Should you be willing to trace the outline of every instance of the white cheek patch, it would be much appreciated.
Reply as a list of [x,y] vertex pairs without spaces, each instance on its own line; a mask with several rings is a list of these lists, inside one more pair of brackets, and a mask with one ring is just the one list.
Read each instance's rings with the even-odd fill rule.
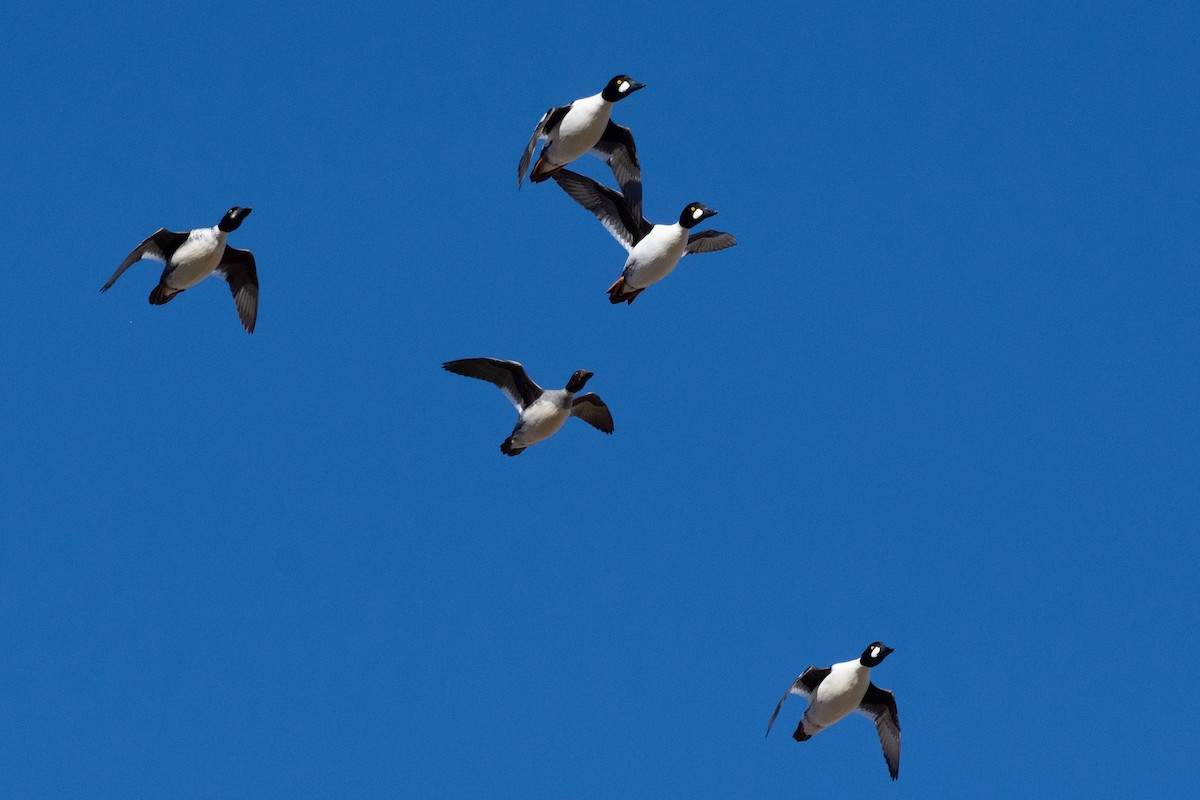
[[629,89],[630,84],[627,82],[621,82],[618,87],[619,92],[624,93]]
[[703,212],[701,209],[696,209],[693,213],[693,220],[698,220],[702,218]]
[[872,648],[872,657],[874,658],[879,656],[880,652],[880,648],[879,647],[876,647]]

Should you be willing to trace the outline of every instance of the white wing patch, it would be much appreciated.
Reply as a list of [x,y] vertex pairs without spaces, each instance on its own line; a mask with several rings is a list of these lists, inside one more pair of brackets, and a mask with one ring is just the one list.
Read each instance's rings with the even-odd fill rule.
[[519,395],[515,390],[505,386],[500,386],[501,391],[505,396],[515,407],[520,412],[524,408],[523,403]]
[[624,225],[607,216],[597,216],[601,223],[627,252],[632,253],[634,246],[631,235]]

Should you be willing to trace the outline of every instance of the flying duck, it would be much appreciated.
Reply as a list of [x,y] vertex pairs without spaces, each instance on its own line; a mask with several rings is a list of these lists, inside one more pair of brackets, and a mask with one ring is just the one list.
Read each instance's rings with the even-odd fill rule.
[[730,234],[710,229],[689,233],[697,224],[718,213],[701,203],[690,203],[681,212],[678,222],[671,224],[651,224],[628,204],[622,194],[574,172],[562,168],[552,176],[566,193],[595,215],[605,227],[629,253],[622,275],[607,291],[611,304],[630,303],[646,288],[670,274],[684,254],[716,252],[736,245],[736,239]]
[[852,712],[858,712],[874,721],[891,778],[897,780],[900,760],[900,727],[895,699],[891,691],[876,687],[870,680],[870,671],[895,650],[879,642],[874,642],[866,648],[858,659],[834,664],[826,668],[811,666],[802,673],[780,700],[772,715],[767,728],[768,735],[783,703],[790,694],[809,696],[810,702],[792,737],[802,743]]
[[580,369],[574,372],[563,390],[544,390],[530,379],[521,364],[511,361],[489,358],[467,358],[444,363],[443,368],[449,372],[490,382],[497,386],[519,411],[519,418],[511,434],[500,446],[501,452],[508,456],[516,456],[528,447],[549,437],[558,431],[569,416],[578,417],[604,433],[611,434],[614,429],[612,417],[605,403],[593,392],[575,396],[592,376],[592,372]]
[[613,104],[643,88],[644,84],[635,82],[627,75],[619,75],[612,78],[600,94],[576,100],[566,106],[550,108],[539,121],[519,162],[518,187],[523,180],[538,139],[544,138],[548,140],[533,168],[530,178],[534,183],[544,181],[562,167],[590,151],[610,166],[630,205],[639,214],[641,209],[641,172],[631,131],[609,119]]
[[213,273],[222,277],[229,283],[239,318],[247,332],[254,333],[257,314],[259,287],[254,257],[250,251],[233,248],[226,244],[227,235],[237,229],[252,209],[233,206],[215,227],[198,228],[185,233],[176,232],[161,228],[149,236],[128,255],[100,291],[105,293],[131,265],[144,258],[166,264],[159,282],[149,296],[149,302],[154,305],[163,305]]

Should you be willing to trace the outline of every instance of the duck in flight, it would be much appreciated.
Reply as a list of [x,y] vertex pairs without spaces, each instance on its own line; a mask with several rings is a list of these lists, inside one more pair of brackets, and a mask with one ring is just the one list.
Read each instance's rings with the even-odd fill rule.
[[897,780],[900,757],[900,728],[897,709],[893,693],[875,686],[870,679],[870,671],[895,650],[880,642],[874,642],[865,649],[859,658],[823,668],[811,666],[800,675],[780,700],[771,716],[767,729],[767,735],[788,695],[804,695],[811,699],[792,737],[802,743],[854,711],[874,721],[891,778]]
[[591,152],[609,165],[631,208],[640,214],[642,190],[641,173],[631,130],[611,121],[612,105],[646,86],[633,80],[627,75],[619,75],[612,78],[599,94],[576,100],[566,106],[550,108],[539,121],[519,162],[518,187],[525,177],[535,147],[540,139],[547,140],[529,178],[535,183],[545,181],[563,167],[586,153]]
[[166,264],[159,282],[149,295],[149,302],[154,305],[162,305],[214,273],[226,280],[231,290],[240,321],[248,333],[254,333],[257,314],[259,287],[254,256],[250,251],[231,247],[226,244],[227,235],[238,228],[252,209],[234,206],[228,210],[216,226],[196,229],[186,232],[176,232],[161,228],[149,236],[130,253],[102,287],[100,292],[107,292],[121,275],[133,264],[144,258]]
[[580,174],[562,168],[552,176],[564,191],[586,209],[592,212],[604,226],[629,253],[621,276],[607,291],[611,304],[632,303],[640,293],[672,272],[682,257],[689,254],[713,252],[737,245],[736,239],[730,234],[709,229],[691,232],[694,227],[718,212],[700,203],[690,203],[682,211],[677,222],[669,224],[651,224],[628,204],[622,194]]
[[614,430],[612,417],[606,404],[593,392],[575,396],[594,374],[585,370],[578,370],[573,373],[563,390],[544,390],[530,379],[519,362],[483,357],[463,359],[445,362],[443,368],[452,373],[487,381],[496,385],[518,410],[519,418],[511,434],[500,446],[501,452],[510,457],[518,455],[525,449],[551,436],[560,429],[568,417],[575,416],[608,435]]

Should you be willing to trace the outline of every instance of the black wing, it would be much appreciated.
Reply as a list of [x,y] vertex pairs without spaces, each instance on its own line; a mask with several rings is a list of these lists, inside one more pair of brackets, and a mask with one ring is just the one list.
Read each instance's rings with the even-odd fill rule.
[[720,249],[737,245],[738,241],[732,235],[720,230],[698,230],[688,237],[688,247],[684,248],[683,254],[696,253],[714,253]]
[[590,425],[607,434],[613,433],[614,427],[612,416],[607,406],[596,393],[590,392],[574,398],[571,411],[572,416],[578,417]]
[[818,686],[831,672],[831,668],[818,668],[810,665],[796,680],[780,700],[771,716],[766,733],[767,736],[785,700],[792,694],[807,696],[811,696]]
[[890,776],[894,781],[898,778],[900,755],[901,734],[897,708],[893,693],[888,690],[878,688],[872,682],[869,686],[857,711],[874,721]]
[[707,229],[689,235],[688,242],[685,249],[685,254],[710,253],[731,247],[737,244],[735,237],[728,233]]
[[239,318],[248,333],[254,333],[258,307],[259,287],[254,256],[251,252],[227,246],[216,271],[224,276],[230,287]]
[[572,104],[562,107],[551,107],[543,116],[536,125],[530,140],[520,160],[518,170],[518,187],[520,187],[527,172],[532,155],[539,139],[548,136],[549,132],[559,125],[566,114],[570,109]]
[[595,215],[608,231],[629,251],[654,227],[639,214],[635,215],[621,194],[598,183],[592,179],[566,169],[560,169],[551,176],[569,196]]
[[148,237],[133,250],[118,267],[107,283],[103,285],[100,291],[105,293],[115,282],[131,265],[144,258],[166,263],[169,256],[184,242],[188,239],[190,233],[180,233],[161,228]]
[[612,170],[634,218],[640,217],[642,210],[642,183],[640,165],[637,158],[635,143],[630,129],[617,124],[610,120],[604,133],[598,143],[593,147],[593,151],[602,157]]
[[449,372],[490,382],[498,386],[508,399],[520,410],[533,403],[544,391],[529,378],[521,364],[517,362],[490,358],[468,358],[443,363],[443,368]]

